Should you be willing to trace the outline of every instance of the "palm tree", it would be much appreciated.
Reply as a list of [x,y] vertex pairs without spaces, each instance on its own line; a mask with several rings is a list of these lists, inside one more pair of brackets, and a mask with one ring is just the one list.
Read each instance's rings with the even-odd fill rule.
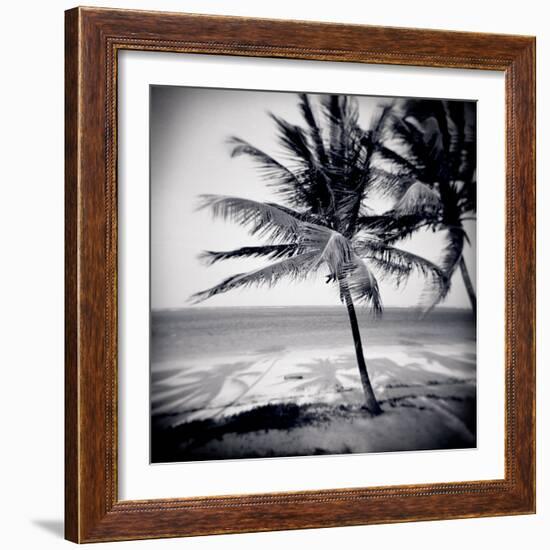
[[415,271],[429,277],[437,286],[444,277],[438,267],[418,256],[392,247],[372,232],[363,229],[359,220],[370,213],[367,204],[369,196],[376,186],[392,175],[374,167],[375,145],[380,138],[386,107],[367,131],[358,124],[358,107],[356,101],[346,96],[321,96],[314,104],[306,94],[299,94],[299,106],[305,125],[299,127],[271,113],[276,128],[278,140],[288,159],[286,165],[238,137],[230,137],[231,156],[247,155],[254,160],[262,176],[281,195],[281,203],[262,202],[231,196],[203,195],[198,208],[209,208],[214,216],[230,220],[248,228],[250,234],[264,239],[265,245],[247,246],[223,252],[206,251],[201,256],[209,265],[225,259],[261,257],[272,261],[262,268],[228,277],[213,287],[192,296],[196,303],[233,289],[261,285],[273,286],[284,276],[299,281],[322,270],[326,276],[326,282],[337,286],[341,300],[347,308],[364,395],[366,408],[375,415],[381,412],[368,375],[354,302],[365,302],[376,315],[382,312],[382,303],[375,269],[384,277],[391,276],[397,285]]
[[380,216],[368,216],[360,220],[364,227],[376,231],[389,244],[409,236],[423,227],[445,232],[445,245],[440,265],[444,278],[435,295],[431,294],[427,310],[431,309],[448,294],[453,273],[459,267],[475,317],[476,311],[476,294],[463,256],[464,244],[470,242],[463,225],[466,220],[475,220],[476,204],[476,148],[475,144],[476,114],[474,102],[434,100],[402,100],[395,103],[384,122],[385,137],[378,149],[388,170],[393,170],[394,178],[387,178],[382,182],[385,192],[394,197],[395,203],[391,210]]

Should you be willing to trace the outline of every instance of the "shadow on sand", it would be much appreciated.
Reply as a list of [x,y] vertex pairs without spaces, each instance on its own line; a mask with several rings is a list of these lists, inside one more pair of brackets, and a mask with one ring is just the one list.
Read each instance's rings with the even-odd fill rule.
[[[475,355],[454,357],[423,350],[411,350],[407,355],[414,360],[403,365],[386,357],[368,358],[368,368],[384,414],[374,419],[363,406],[359,379],[353,354],[318,359],[296,364],[294,376],[279,377],[277,398],[254,404],[237,413],[221,415],[217,412],[208,417],[181,422],[181,417],[160,412],[152,417],[152,462],[165,462],[241,458],[413,450],[471,448],[476,443],[476,410]],[[278,358],[268,354],[271,360],[259,367],[256,361],[216,365],[210,372],[191,372],[176,379],[183,387],[160,388],[171,392],[168,410],[175,405],[189,405],[194,402],[209,403],[222,394],[225,383],[241,384],[237,396],[228,401],[226,408],[237,403],[272,370]],[[315,391],[304,400],[303,390],[311,390]]]

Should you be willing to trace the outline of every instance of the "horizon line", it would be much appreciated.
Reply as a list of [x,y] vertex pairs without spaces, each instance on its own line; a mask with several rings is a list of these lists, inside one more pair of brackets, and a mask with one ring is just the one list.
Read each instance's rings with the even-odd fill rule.
[[[170,311],[193,310],[224,309],[273,309],[296,308],[340,308],[343,304],[292,304],[290,305],[230,305],[208,306],[184,306],[155,308],[151,307],[149,312],[154,313]],[[472,307],[466,306],[454,306],[438,305],[432,311],[446,309],[470,311]],[[421,306],[385,306],[384,310],[400,309],[401,310],[422,310]],[[369,307],[358,304],[357,308],[365,307]]]

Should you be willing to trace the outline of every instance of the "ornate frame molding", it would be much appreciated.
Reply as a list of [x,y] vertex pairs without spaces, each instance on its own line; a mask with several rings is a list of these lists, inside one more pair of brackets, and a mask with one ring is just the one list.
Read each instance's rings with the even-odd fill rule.
[[[534,513],[535,505],[535,38],[529,37],[285,21],[88,8],[76,8],[66,12],[66,504],[66,538],[76,542],[87,542],[379,523]],[[119,502],[117,487],[117,98],[117,53],[122,49],[357,62],[504,71],[506,84],[506,440],[506,478],[471,482],[313,491],[242,496],[206,497]]]

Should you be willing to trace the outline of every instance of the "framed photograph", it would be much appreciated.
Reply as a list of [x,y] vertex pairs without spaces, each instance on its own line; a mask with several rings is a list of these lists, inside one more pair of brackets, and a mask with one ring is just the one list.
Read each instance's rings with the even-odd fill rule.
[[66,11],[66,538],[76,543],[535,513],[535,39],[531,37],[87,8]]

